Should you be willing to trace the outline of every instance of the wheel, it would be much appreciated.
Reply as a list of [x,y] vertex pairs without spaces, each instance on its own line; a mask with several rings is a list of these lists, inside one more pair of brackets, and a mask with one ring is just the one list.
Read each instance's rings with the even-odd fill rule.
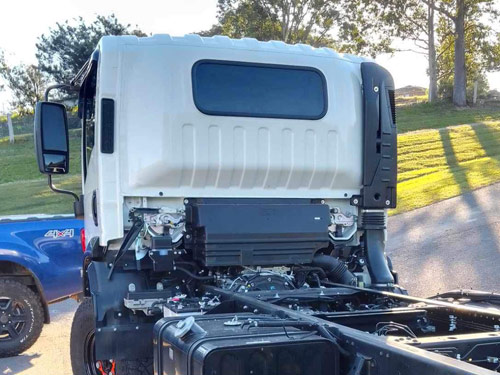
[[91,298],[84,298],[77,310],[74,317],[71,329],[70,350],[73,375],[149,375],[153,374],[153,359],[136,360],[102,361],[97,360],[95,354],[95,321],[93,305]]
[[0,357],[6,357],[18,355],[33,345],[41,334],[44,322],[44,314],[42,305],[39,296],[28,287],[16,281],[0,279]]

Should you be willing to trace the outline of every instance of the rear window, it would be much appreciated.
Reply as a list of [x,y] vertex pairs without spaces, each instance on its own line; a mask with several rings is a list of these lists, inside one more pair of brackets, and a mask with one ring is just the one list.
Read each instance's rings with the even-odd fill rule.
[[226,61],[202,60],[194,65],[192,71],[193,96],[196,107],[202,112],[209,115],[277,118],[296,119],[308,119],[313,120],[322,118],[327,113],[327,98],[326,81],[323,74],[319,70],[312,68],[281,65],[247,63]]

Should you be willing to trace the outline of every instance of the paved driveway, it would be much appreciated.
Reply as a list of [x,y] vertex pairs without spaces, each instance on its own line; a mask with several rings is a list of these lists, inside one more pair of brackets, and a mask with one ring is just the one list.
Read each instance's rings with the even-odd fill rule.
[[69,338],[71,323],[77,304],[74,300],[68,300],[51,305],[50,308],[52,323],[44,326],[42,333],[39,339],[28,351],[21,355],[16,357],[0,359],[0,374],[5,375],[71,375],[71,366],[69,352]]
[[400,274],[400,284],[406,287],[412,295],[426,297],[455,288],[472,288],[500,292],[500,184],[495,184],[488,187],[420,209],[390,218],[387,251],[393,261],[394,267]]
[[[458,287],[500,291],[500,205],[500,183],[471,193],[404,214],[391,217],[389,221],[389,239],[387,251],[400,275],[400,283],[408,288],[411,294],[423,297]],[[44,327],[41,337],[33,347],[23,355],[14,358],[0,359],[0,375],[36,375],[71,374],[69,351],[69,336],[72,317],[77,305],[72,299],[50,306],[52,323]]]

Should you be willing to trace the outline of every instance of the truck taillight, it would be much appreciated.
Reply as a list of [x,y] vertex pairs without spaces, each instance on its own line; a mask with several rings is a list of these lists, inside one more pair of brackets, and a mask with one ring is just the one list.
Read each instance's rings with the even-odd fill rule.
[[85,229],[81,229],[80,233],[80,237],[81,243],[82,252],[85,252],[86,250],[85,233]]

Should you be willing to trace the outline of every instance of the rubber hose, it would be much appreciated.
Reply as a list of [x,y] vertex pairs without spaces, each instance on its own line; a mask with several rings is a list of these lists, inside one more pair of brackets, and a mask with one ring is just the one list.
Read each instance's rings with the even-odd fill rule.
[[356,278],[353,273],[349,271],[345,263],[338,259],[331,256],[325,255],[316,255],[313,259],[312,265],[322,268],[325,272],[329,280],[333,282],[338,283],[349,285],[354,285],[356,282]]
[[391,272],[385,253],[384,232],[381,230],[366,230],[364,235],[365,239],[365,245],[368,268],[373,286],[377,286],[392,285],[394,282],[394,278]]

